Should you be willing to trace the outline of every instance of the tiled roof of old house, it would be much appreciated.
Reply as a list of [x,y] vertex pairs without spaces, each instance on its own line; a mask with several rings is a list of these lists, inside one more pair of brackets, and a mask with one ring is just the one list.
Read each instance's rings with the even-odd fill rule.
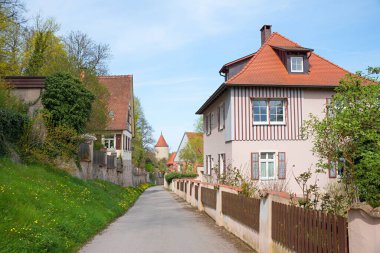
[[168,145],[162,134],[162,132],[155,146],[156,147],[168,147]]
[[123,130],[127,129],[127,121],[129,105],[133,102],[133,75],[114,75],[110,76],[97,76],[100,83],[107,87],[110,94],[108,105],[110,119],[106,130]]
[[[225,82],[228,85],[259,85],[312,86],[326,86],[330,87],[339,85],[339,80],[343,78],[349,72],[342,68],[311,51],[310,49],[304,48],[294,42],[275,32],[270,36],[239,73],[238,73]],[[276,49],[280,49],[289,50],[294,49],[305,51],[310,51],[309,60],[309,72],[305,74],[295,74],[289,73],[287,69],[276,52]]]
[[167,162],[167,165],[172,165],[176,162],[174,162],[175,155],[176,157],[177,152],[172,152],[170,155],[170,156]]

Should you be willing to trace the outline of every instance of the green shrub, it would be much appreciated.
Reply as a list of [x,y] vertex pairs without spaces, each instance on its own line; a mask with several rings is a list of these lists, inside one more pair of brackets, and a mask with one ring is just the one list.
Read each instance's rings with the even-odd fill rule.
[[2,108],[0,108],[0,156],[6,154],[8,149],[8,145],[17,143],[23,132],[24,126],[28,121],[28,119],[26,115],[17,112]]
[[197,177],[197,174],[195,173],[186,173],[174,172],[170,172],[165,175],[165,179],[169,185],[171,183],[173,179],[180,178],[193,178]]
[[47,77],[45,81],[45,90],[42,95],[42,103],[44,107],[50,114],[50,119],[53,126],[61,126],[63,125],[74,129],[79,133],[83,133],[85,130],[86,124],[90,116],[92,105],[94,98],[93,94],[85,88],[81,81],[67,74],[60,73]]

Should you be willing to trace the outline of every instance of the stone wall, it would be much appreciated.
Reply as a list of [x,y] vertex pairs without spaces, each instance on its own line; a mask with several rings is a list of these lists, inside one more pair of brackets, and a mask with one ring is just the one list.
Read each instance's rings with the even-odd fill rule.
[[116,154],[107,155],[106,151],[96,151],[94,154],[93,147],[93,140],[89,139],[85,144],[88,145],[88,149],[89,154],[80,154],[81,160],[82,177],[85,179],[100,179],[114,183],[125,187],[132,186],[136,186],[142,183],[148,182],[147,173],[143,169],[133,168],[132,161],[124,159],[122,160],[117,158]]

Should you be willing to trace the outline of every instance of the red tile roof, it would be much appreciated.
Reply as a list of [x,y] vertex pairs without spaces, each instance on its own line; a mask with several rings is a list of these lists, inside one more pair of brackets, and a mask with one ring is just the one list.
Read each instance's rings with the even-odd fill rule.
[[203,140],[203,133],[193,132],[185,132],[185,133],[189,139],[196,137],[201,137]]
[[309,62],[310,66],[308,74],[289,74],[283,63],[273,47],[291,48],[302,47],[294,42],[277,33],[273,33],[269,38],[255,54],[240,72],[225,82],[228,85],[236,85],[240,84],[245,85],[285,85],[308,86],[338,86],[340,80],[349,72],[325,59],[313,52],[310,53]]
[[110,119],[106,130],[127,130],[127,119],[129,106],[130,102],[132,107],[133,95],[133,75],[114,75],[112,76],[98,76],[99,82],[105,86],[109,91],[110,95],[108,103],[108,107],[109,111],[113,113],[112,119]]
[[154,146],[157,147],[168,147],[168,145],[162,134],[162,132],[158,140],[156,145]]
[[170,156],[167,162],[167,165],[173,165],[175,163],[174,160],[175,157],[177,153],[176,152],[172,152],[170,155]]

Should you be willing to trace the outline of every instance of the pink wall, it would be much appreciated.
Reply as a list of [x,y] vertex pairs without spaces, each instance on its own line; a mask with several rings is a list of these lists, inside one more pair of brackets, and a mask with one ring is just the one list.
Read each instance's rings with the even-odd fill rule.
[[[232,151],[231,146],[232,148],[231,142],[225,142],[225,132],[230,130],[230,123],[226,119],[225,125],[225,129],[220,131],[218,129],[218,123],[217,110],[218,106],[224,102],[227,98],[227,94],[224,95],[217,99],[213,104],[205,113],[206,114],[210,113],[214,113],[212,125],[211,135],[204,134],[204,155],[211,155],[213,159],[213,164],[217,166],[218,160],[218,154],[224,153],[226,156],[226,162],[227,164],[231,161],[232,157]],[[204,158],[204,169],[206,165],[206,158]]]
[[[211,136],[204,136],[204,147],[205,155],[212,155],[216,166],[219,153],[226,153],[226,162],[234,167],[241,169],[247,177],[251,177],[251,152],[286,152],[286,179],[282,181],[287,185],[288,191],[300,194],[301,190],[293,178],[308,170],[308,168],[315,169],[318,158],[312,154],[312,144],[311,140],[302,140],[299,133],[302,126],[302,121],[308,119],[310,113],[321,117],[324,116],[324,110],[327,98],[331,97],[334,92],[330,89],[286,89],[282,88],[277,90],[274,87],[266,90],[260,89],[248,88],[245,90],[240,90],[231,100],[230,107],[226,111],[234,111],[236,116],[231,118],[231,122],[226,122],[235,126],[225,128],[236,134],[238,141],[226,141],[225,133],[217,131],[217,116],[216,114],[217,106],[227,99],[228,92],[218,99],[205,113],[215,112]],[[247,131],[243,134],[236,130],[252,127],[252,113],[250,99],[256,95],[260,97],[284,97],[289,96],[288,117],[288,122],[286,126],[281,126],[286,130],[281,138],[280,134],[277,138],[269,138],[274,131],[270,129],[272,126],[263,127],[263,133],[266,138],[258,140],[256,135]],[[325,187],[330,181],[334,181],[337,179],[329,179],[328,173],[324,174],[319,174],[310,181],[312,184],[316,179],[321,188]],[[287,129],[288,127],[291,131],[287,134]]]

